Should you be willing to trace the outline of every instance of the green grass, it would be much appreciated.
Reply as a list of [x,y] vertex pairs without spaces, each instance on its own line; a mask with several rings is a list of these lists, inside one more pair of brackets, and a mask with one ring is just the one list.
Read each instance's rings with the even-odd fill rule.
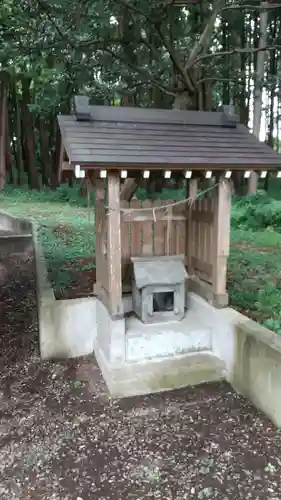
[[[228,288],[231,305],[273,330],[281,335],[281,201],[259,194],[251,198],[242,198],[234,201],[232,218],[231,249],[228,265]],[[76,262],[82,259],[90,259],[95,255],[94,216],[92,207],[91,213],[91,222],[88,221],[87,200],[79,195],[79,187],[71,189],[64,186],[55,191],[43,190],[39,192],[8,188],[0,197],[0,209],[14,215],[36,220],[39,226],[39,237],[47,259],[49,274],[56,292],[68,285],[72,276],[65,266],[65,262],[74,263],[79,267],[84,265]],[[184,196],[182,191],[173,192],[166,190],[163,199],[178,199]],[[140,190],[139,197],[144,199],[144,193]]]
[[38,231],[39,239],[43,247],[47,262],[49,275],[55,290],[58,294],[71,280],[71,274],[65,267],[65,262],[73,263],[80,259],[87,259],[94,257],[95,249],[94,214],[92,203],[91,220],[89,224],[85,197],[80,197],[77,189],[68,189],[68,196],[65,196],[64,191],[60,190],[53,192],[47,190],[39,192],[35,191],[21,190],[12,189],[0,196],[0,210],[8,212],[12,215],[25,217],[38,223]]
[[231,305],[242,312],[280,334],[281,334],[281,255],[280,251],[281,241],[281,234],[273,231],[257,231],[237,230],[233,229],[231,235],[231,249],[228,264],[228,288]]

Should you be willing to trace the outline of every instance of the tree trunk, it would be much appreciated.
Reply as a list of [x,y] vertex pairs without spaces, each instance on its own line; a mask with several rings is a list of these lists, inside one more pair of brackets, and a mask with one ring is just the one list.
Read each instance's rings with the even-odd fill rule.
[[[182,74],[179,83],[179,92],[174,101],[174,109],[198,109],[200,101],[200,91],[195,81],[198,80],[198,75],[194,65],[198,59],[206,54],[212,42],[212,36],[216,21],[226,3],[226,0],[215,0],[213,6],[212,12],[201,33],[199,40],[195,43],[190,52],[184,69],[182,67]],[[210,108],[210,95],[209,93],[206,104]]]
[[44,116],[40,116],[38,120],[39,129],[40,145],[41,169],[42,167],[42,182],[44,186],[50,186],[52,173],[51,170],[51,160],[49,148],[49,142],[48,135],[49,129],[48,124]]
[[[241,87],[239,95],[239,103],[240,117],[240,121],[243,125],[248,126],[249,116],[249,105],[248,107],[249,96],[247,95],[248,91],[248,87],[246,77],[246,65],[249,65],[246,54],[240,53],[240,65],[241,83]],[[240,16],[241,21],[240,30],[240,37],[239,35],[241,49],[244,49],[246,45],[246,36],[245,19],[244,15]]]
[[11,142],[9,130],[9,123],[8,112],[6,115],[6,140],[5,161],[5,165],[6,179],[8,178],[9,182],[12,184],[14,183],[13,168],[13,159],[11,147]]
[[131,201],[131,200],[135,194],[135,193],[139,186],[140,180],[141,179],[127,178],[124,182],[122,188],[121,186],[120,195],[120,199],[126,201]]
[[196,101],[196,96],[191,96],[186,92],[181,92],[175,97],[174,104],[174,109],[178,110],[195,109],[197,108]]
[[[256,77],[254,91],[254,101],[253,124],[253,133],[259,140],[261,123],[262,105],[262,93],[263,89],[265,68],[266,58],[266,50],[260,50],[257,56],[257,60]],[[267,32],[268,10],[266,9],[260,11],[260,31],[259,48],[262,49],[266,46],[267,40]],[[251,175],[249,179],[248,190],[248,194],[252,194],[257,191],[258,183],[258,174],[255,172],[251,172]],[[268,2],[262,2],[261,7],[266,7]]]
[[190,53],[187,62],[187,68],[191,68],[198,57],[206,54],[211,44],[212,40],[212,35],[218,15],[222,12],[221,11],[226,4],[226,0],[216,0],[214,3],[212,13],[200,37],[198,42],[195,44]]
[[[274,119],[275,117],[274,108],[276,92],[275,90],[276,84],[272,80],[277,73],[276,56],[276,51],[271,51],[270,56],[269,69],[271,81],[270,97],[269,110],[269,119],[267,135],[267,144],[272,148],[274,148]],[[276,18],[271,25],[271,31],[270,35],[272,40],[274,40],[276,36],[277,26]],[[264,182],[264,187],[265,191],[268,191],[269,185],[270,172],[268,172]]]
[[64,160],[64,149],[62,144],[62,140],[61,136],[60,129],[57,122],[56,121],[55,128],[56,128],[55,133],[55,146],[54,150],[52,154],[52,162],[53,180],[54,184],[52,187],[54,188],[61,183],[62,173],[61,166],[62,168],[62,163]]
[[[223,66],[223,80],[224,78],[223,84],[222,99],[222,103],[226,105],[230,104],[230,78],[229,57],[225,57],[225,63]],[[229,49],[229,24],[227,23],[225,18],[223,18],[222,21],[222,50],[224,51],[228,51]]]
[[22,133],[21,116],[21,111],[19,101],[19,97],[17,92],[16,81],[17,80],[13,79],[12,94],[13,105],[14,111],[14,131],[15,139],[13,140],[15,153],[15,157],[17,170],[17,181],[18,185],[22,185],[24,182],[25,174],[24,170],[23,149]]
[[25,159],[27,168],[28,176],[28,184],[31,189],[40,189],[40,184],[38,172],[36,166],[36,149],[34,129],[33,119],[31,113],[29,109],[30,99],[30,89],[31,79],[22,79],[22,108],[23,130],[23,134],[25,149]]
[[[50,113],[49,120],[49,126],[50,132],[48,144],[49,142],[50,171],[50,186],[53,190],[57,187],[58,183],[58,166],[59,164],[57,160],[57,155],[56,150],[57,146],[60,148],[60,133],[57,121],[57,117]],[[57,142],[57,140],[59,140],[59,145]],[[59,139],[58,138],[58,132],[59,134]]]
[[277,97],[277,108],[276,127],[276,143],[277,143],[275,148],[278,153],[280,153],[280,143],[279,138],[280,128],[279,123],[280,125],[281,108],[280,101],[281,101],[280,97],[281,93],[281,85],[280,82],[278,86]]
[[[132,22],[131,13],[127,6],[123,7],[118,29],[119,31],[119,35],[123,40],[125,42],[123,48],[124,55],[128,62],[133,64],[133,65],[137,64],[137,56],[134,51],[132,42],[135,36],[137,36],[140,31],[140,24],[137,22]],[[121,106],[136,106],[136,98],[135,91],[133,91],[133,79],[129,71],[125,76],[122,76],[122,79],[126,87],[126,88],[121,99]]]
[[5,185],[6,171],[6,136],[7,114],[8,87],[6,75],[0,75],[1,80],[0,81],[0,190],[3,190]]

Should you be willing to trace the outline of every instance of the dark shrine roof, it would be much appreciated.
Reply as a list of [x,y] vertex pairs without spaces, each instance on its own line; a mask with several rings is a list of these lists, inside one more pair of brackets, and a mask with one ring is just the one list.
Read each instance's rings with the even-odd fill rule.
[[246,127],[238,123],[236,117],[223,111],[212,112],[167,110],[128,107],[90,106],[87,98],[81,97],[83,105],[72,115],[65,116],[59,115],[58,120],[62,136],[63,144],[71,164],[85,167],[150,169],[154,168],[203,169],[227,168],[254,169],[278,169],[281,165],[281,157],[267,145],[252,135]]

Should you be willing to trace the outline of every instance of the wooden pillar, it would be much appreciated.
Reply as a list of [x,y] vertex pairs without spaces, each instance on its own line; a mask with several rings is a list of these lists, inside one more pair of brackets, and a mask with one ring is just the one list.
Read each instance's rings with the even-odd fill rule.
[[[105,197],[104,180],[97,177],[94,181],[94,190],[95,212],[96,243],[96,287],[95,287],[97,295],[99,296],[107,291],[107,269],[105,268],[106,238],[105,215]],[[103,287],[103,291],[101,290]]]
[[231,187],[229,181],[225,180],[219,183],[214,192],[214,224],[212,260],[213,268],[213,281],[212,285],[213,289],[213,302],[216,307],[225,307],[228,303],[228,296],[226,291],[227,275],[227,260],[229,255],[230,237],[230,226],[231,204]]
[[56,165],[57,169],[57,180],[58,184],[60,184],[62,179],[63,163],[65,163],[64,160],[64,154],[65,150],[63,145],[61,135],[60,138],[60,146],[58,158],[58,164]]
[[108,223],[107,244],[108,282],[108,301],[109,311],[112,317],[123,317],[122,283],[122,268],[121,231],[120,202],[120,174],[117,172],[112,172],[108,171],[108,215],[107,219]]
[[[192,204],[188,209],[187,232],[187,256],[188,274],[191,275],[193,274],[192,267],[192,256],[194,243],[193,239],[192,228]],[[192,199],[196,197],[197,196],[198,188],[198,179],[196,178],[191,178],[189,181],[188,191],[187,196]]]

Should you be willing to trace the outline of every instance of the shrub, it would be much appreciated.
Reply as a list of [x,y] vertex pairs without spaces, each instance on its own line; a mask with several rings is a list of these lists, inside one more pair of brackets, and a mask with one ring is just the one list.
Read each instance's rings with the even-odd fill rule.
[[232,218],[232,228],[237,229],[267,229],[271,228],[281,232],[281,201],[272,199],[264,193],[257,193],[256,195],[240,198],[233,199]]

